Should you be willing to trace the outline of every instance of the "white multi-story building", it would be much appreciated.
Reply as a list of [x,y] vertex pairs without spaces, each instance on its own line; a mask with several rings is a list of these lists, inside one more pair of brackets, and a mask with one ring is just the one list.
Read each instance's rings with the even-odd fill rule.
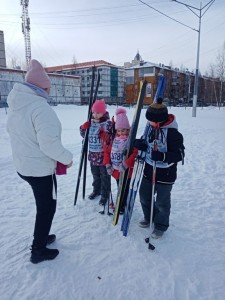
[[48,67],[47,70],[50,73],[59,73],[63,74],[81,76],[81,103],[87,103],[90,96],[91,85],[92,77],[92,67],[94,66],[96,67],[95,80],[95,84],[96,86],[97,74],[99,71],[100,75],[100,82],[98,91],[97,96],[98,99],[104,98],[107,103],[117,103],[121,104],[125,102],[124,95],[124,89],[125,75],[123,67],[118,67],[110,63],[106,62],[102,60],[97,60],[99,61],[94,61],[74,64],[51,67]]
[[[50,104],[56,105],[60,103],[63,104],[81,104],[80,89],[80,77],[68,75],[60,74],[48,74],[50,78],[51,82],[50,98],[51,98]],[[24,79],[26,72],[21,70],[12,69],[0,68],[0,105],[3,107],[6,102],[7,97],[13,86],[17,82],[24,82]]]

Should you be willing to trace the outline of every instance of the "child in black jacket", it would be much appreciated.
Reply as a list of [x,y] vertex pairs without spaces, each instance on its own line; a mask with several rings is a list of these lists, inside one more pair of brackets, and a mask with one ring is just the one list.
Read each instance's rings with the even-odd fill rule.
[[146,118],[148,122],[146,126],[144,134],[141,139],[135,140],[134,146],[145,153],[145,166],[142,180],[139,192],[143,212],[144,216],[144,220],[139,223],[139,227],[149,227],[150,223],[152,189],[154,177],[153,174],[155,165],[156,166],[155,181],[155,189],[154,194],[156,194],[154,203],[153,216],[154,229],[151,236],[154,238],[160,238],[169,226],[169,220],[171,204],[171,195],[172,187],[177,177],[177,164],[179,161],[183,161],[184,153],[183,136],[178,130],[178,126],[174,115],[168,113],[167,107],[162,102],[162,98],[158,97],[157,102],[149,106],[146,112]]

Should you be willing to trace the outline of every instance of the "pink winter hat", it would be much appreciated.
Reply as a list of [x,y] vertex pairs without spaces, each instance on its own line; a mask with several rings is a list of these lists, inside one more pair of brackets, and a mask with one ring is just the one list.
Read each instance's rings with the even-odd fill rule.
[[125,109],[121,107],[119,107],[118,109],[117,107],[116,114],[116,118],[115,129],[130,129],[130,126],[129,121],[126,114],[126,109]]
[[99,100],[96,100],[92,107],[92,112],[95,112],[105,114],[106,112],[106,107],[105,100],[103,99]]
[[29,64],[27,73],[25,77],[25,81],[29,83],[33,84],[43,89],[46,89],[51,87],[51,82],[48,75],[47,74],[42,66],[37,60],[33,59],[32,59]]

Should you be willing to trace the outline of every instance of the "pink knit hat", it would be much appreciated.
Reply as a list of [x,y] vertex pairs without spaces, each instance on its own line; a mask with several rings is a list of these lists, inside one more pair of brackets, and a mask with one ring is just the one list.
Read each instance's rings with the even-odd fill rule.
[[105,100],[103,99],[99,100],[96,100],[92,107],[92,112],[95,112],[105,114],[106,112],[106,107]]
[[115,129],[130,129],[129,121],[126,114],[126,109],[125,109],[121,107],[119,107],[118,109],[117,107],[116,114],[116,118]]
[[25,77],[25,82],[27,82],[35,85],[43,89],[46,89],[51,87],[51,82],[48,75],[47,74],[42,66],[37,60],[33,59],[30,62],[27,73]]

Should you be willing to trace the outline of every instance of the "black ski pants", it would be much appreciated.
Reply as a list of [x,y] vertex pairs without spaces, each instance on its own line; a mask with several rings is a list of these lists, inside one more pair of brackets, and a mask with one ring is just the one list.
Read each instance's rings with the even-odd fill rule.
[[57,183],[55,174],[47,176],[40,177],[36,177],[24,176],[18,173],[21,178],[30,184],[31,188],[32,188],[36,204],[36,217],[34,229],[34,234],[33,246],[40,248],[45,247],[47,242],[47,238],[51,228],[52,222],[56,209],[56,205]]
[[[164,231],[168,230],[169,224],[169,220],[171,204],[171,196],[172,184],[162,184],[156,183],[155,186],[155,193],[156,195],[153,208],[153,219],[154,227],[159,230]],[[143,176],[139,191],[140,199],[141,204],[144,216],[144,218],[148,221],[150,221],[151,206],[152,190],[152,182],[144,176]]]
[[102,195],[102,197],[108,199],[111,189],[111,185],[110,174],[109,176],[107,172],[105,166],[95,166],[91,164],[91,171],[93,176],[93,180],[92,187],[93,185],[93,190],[97,195],[98,193]]

